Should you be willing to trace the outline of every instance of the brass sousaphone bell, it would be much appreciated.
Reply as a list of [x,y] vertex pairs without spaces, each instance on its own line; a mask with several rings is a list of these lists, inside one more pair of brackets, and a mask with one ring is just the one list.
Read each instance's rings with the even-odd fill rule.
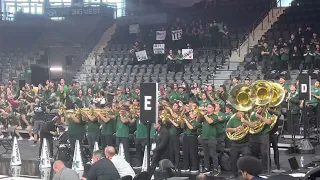
[[[228,99],[230,103],[235,109],[239,111],[246,112],[252,109],[254,105],[256,98],[256,92],[252,89],[250,85],[246,84],[238,84],[232,88],[230,92],[229,99]],[[240,131],[235,132],[231,133],[230,132],[226,132],[227,137],[231,140],[233,141],[237,141],[241,140],[246,137],[249,132],[249,127],[245,126],[242,127],[244,128]]]

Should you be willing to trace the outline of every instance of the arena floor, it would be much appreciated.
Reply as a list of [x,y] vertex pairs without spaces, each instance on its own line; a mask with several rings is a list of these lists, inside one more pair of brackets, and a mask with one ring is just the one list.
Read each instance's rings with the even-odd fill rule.
[[[18,175],[24,179],[46,179],[51,180],[53,174],[51,169],[45,169],[40,171],[39,166],[39,162],[37,159],[37,157],[39,146],[34,146],[36,147],[31,146],[32,141],[24,140],[22,141],[18,141],[20,153],[22,161],[22,166],[18,167],[10,167],[10,153],[4,154],[1,156],[0,163],[0,179],[5,179],[13,176]],[[299,162],[301,155],[299,154],[287,154],[283,151],[280,151],[280,160],[281,168],[289,172],[291,168],[288,162],[288,158],[295,157]],[[310,163],[312,159],[319,158],[320,160],[320,150],[318,146],[316,149],[316,153],[311,155],[303,155],[305,163],[306,164]],[[220,176],[214,178],[215,179],[226,179],[230,176],[230,172],[222,172]],[[85,177],[88,172],[90,168],[90,165],[85,165],[85,169],[84,172],[80,172]],[[179,176],[189,176],[191,180],[195,178],[196,174],[179,174]],[[4,151],[3,147],[0,147],[0,154]],[[274,164],[272,159],[272,166],[274,169]],[[157,172],[155,175],[155,179],[157,179]],[[55,153],[57,149],[55,147],[54,151]],[[209,178],[209,179],[213,179],[213,178]]]

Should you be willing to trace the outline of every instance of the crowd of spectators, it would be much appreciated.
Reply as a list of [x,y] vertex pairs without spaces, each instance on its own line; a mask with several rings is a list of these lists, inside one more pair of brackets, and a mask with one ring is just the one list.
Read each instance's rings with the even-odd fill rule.
[[295,69],[305,69],[309,70],[317,68],[320,69],[320,54],[319,39],[316,32],[309,26],[305,28],[298,28],[297,32],[291,34],[290,38],[286,39],[282,37],[280,37],[274,41],[274,44],[268,44],[266,36],[262,36],[255,48],[254,53],[255,57],[257,57],[258,61],[262,61],[266,64],[272,64],[271,68],[274,70],[279,70],[281,71]]

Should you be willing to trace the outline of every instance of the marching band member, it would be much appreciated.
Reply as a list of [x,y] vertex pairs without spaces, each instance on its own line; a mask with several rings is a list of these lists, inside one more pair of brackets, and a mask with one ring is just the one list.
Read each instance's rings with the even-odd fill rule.
[[224,142],[225,138],[225,120],[226,118],[224,113],[220,111],[221,109],[220,104],[217,104],[216,102],[215,107],[214,114],[217,115],[217,120],[218,120],[216,124],[216,128],[217,146],[219,151],[223,151],[225,146]]
[[94,146],[95,142],[99,142],[100,132],[100,128],[99,130],[100,124],[96,115],[92,113],[94,107],[91,107],[90,110],[92,112],[82,112],[82,116],[84,117],[84,120],[87,120],[87,138],[88,142],[91,152],[93,152],[94,148]]
[[130,162],[129,145],[129,126],[128,128],[129,122],[129,118],[127,114],[128,110],[128,107],[126,106],[122,106],[120,110],[118,115],[116,117],[116,134],[115,132],[116,140],[116,144],[118,148],[121,142],[122,143],[124,152],[125,154],[125,159],[129,162]]
[[170,104],[172,104],[177,100],[179,100],[178,97],[179,99],[179,95],[178,84],[174,83],[172,86],[172,90],[170,94],[167,94],[167,98],[168,98]]
[[213,163],[213,167],[214,171],[213,172],[214,176],[219,174],[218,169],[219,161],[218,163],[217,146],[217,136],[216,125],[218,122],[218,116],[214,114],[215,105],[210,103],[207,107],[207,113],[203,112],[200,113],[203,115],[202,130],[200,137],[202,140],[202,144],[204,155],[204,166],[205,168],[203,172],[207,174],[211,172],[209,171],[210,167],[209,159],[211,156]]
[[[237,140],[231,140],[231,145],[230,158],[231,164],[232,178],[237,178],[238,176],[238,171],[237,162],[241,153],[243,156],[247,156],[251,154],[249,143],[249,137],[247,134],[243,139]],[[249,126],[250,127],[254,127],[254,125],[244,118],[244,112],[238,111],[233,115],[227,123],[226,128],[226,132],[230,133],[234,133],[238,132],[243,131],[245,127]]]
[[116,95],[114,97],[113,102],[116,103],[122,102],[126,102],[127,100],[126,96],[122,93],[122,89],[121,88],[117,88]]
[[211,103],[210,100],[207,99],[207,97],[206,93],[201,93],[200,96],[201,94],[201,99],[198,100],[199,106],[201,108],[205,108]]
[[282,75],[279,79],[279,84],[284,88],[285,92],[286,93],[290,91],[290,86],[284,82],[286,82],[284,75],[283,77]]
[[172,118],[169,119],[170,123],[167,123],[166,125],[169,131],[170,135],[170,147],[169,151],[170,155],[170,160],[172,161],[176,168],[179,168],[180,154],[180,125],[178,121],[179,113],[180,115],[179,108],[179,103],[177,102],[175,102],[171,109],[168,105],[166,108],[166,110],[168,110],[171,115]]
[[197,113],[193,111],[187,112],[188,116],[188,117],[184,119],[185,127],[185,135],[183,138],[182,149],[183,147],[183,167],[181,171],[189,171],[189,167],[191,173],[194,173],[198,171],[199,164],[198,147],[198,129],[200,128],[200,124],[197,120]]
[[75,146],[76,140],[79,140],[80,147],[82,144],[84,139],[85,133],[85,125],[86,125],[85,121],[83,121],[81,113],[76,113],[74,112],[67,120],[69,123],[68,131],[69,139],[71,147],[71,154],[73,154]]
[[116,90],[111,81],[108,81],[106,86],[105,88],[105,92],[107,100],[107,102],[111,103],[112,102],[113,102],[114,97],[116,93]]
[[115,121],[116,115],[112,110],[111,112],[112,106],[111,108],[111,103],[109,103],[104,107],[105,113],[105,115],[104,115],[99,112],[96,113],[102,126],[101,129],[101,137],[100,135],[101,141],[101,145],[103,148],[103,149],[108,146],[113,146],[114,144],[114,140],[113,142],[115,130]]
[[[270,130],[269,135],[270,143],[273,149],[274,153],[274,161],[278,171],[279,170],[280,170],[279,154],[278,143],[279,134],[278,129],[279,118],[281,117],[281,112],[279,111],[275,108],[268,108],[268,112],[272,115],[276,115],[278,117],[277,120],[277,121],[273,128]],[[298,103],[299,105],[299,102]]]
[[[143,122],[141,122],[139,114],[135,114],[130,122],[132,123],[136,123],[135,141],[136,153],[138,161],[139,161],[137,165],[139,167],[143,166],[142,165],[144,151],[143,151],[144,149],[147,144],[147,125]],[[132,108],[136,108],[136,109],[140,108],[139,104],[139,100],[141,99],[134,99],[133,102],[132,106],[135,106]]]
[[206,94],[209,99],[211,102],[212,103],[216,102],[215,101],[216,93],[214,89],[214,85],[208,84],[207,87]]
[[227,93],[225,85],[220,85],[219,94],[221,96],[219,96],[221,100],[222,100],[227,103],[228,95],[228,91]]
[[179,86],[179,91],[177,100],[178,100],[185,104],[188,103],[189,99],[189,97],[187,93],[185,91],[185,87],[183,86]]
[[252,122],[256,122],[261,121],[265,123],[266,124],[263,130],[260,132],[256,134],[252,134],[251,137],[251,149],[252,155],[256,157],[258,159],[261,152],[262,159],[262,163],[265,170],[269,169],[268,168],[268,164],[269,138],[269,133],[271,121],[270,117],[271,117],[270,113],[269,113],[264,109],[265,108],[260,106],[256,106],[255,112],[252,113],[250,117],[250,121]]

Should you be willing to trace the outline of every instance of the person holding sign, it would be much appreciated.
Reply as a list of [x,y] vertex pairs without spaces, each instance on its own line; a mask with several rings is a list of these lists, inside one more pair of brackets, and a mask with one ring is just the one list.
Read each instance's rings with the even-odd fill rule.
[[169,50],[169,52],[166,58],[168,70],[168,72],[173,72],[175,69],[175,62],[173,52],[172,50]]
[[175,65],[175,71],[177,72],[181,72],[183,67],[183,56],[181,50],[179,50],[178,49],[177,54],[175,57],[176,64]]

